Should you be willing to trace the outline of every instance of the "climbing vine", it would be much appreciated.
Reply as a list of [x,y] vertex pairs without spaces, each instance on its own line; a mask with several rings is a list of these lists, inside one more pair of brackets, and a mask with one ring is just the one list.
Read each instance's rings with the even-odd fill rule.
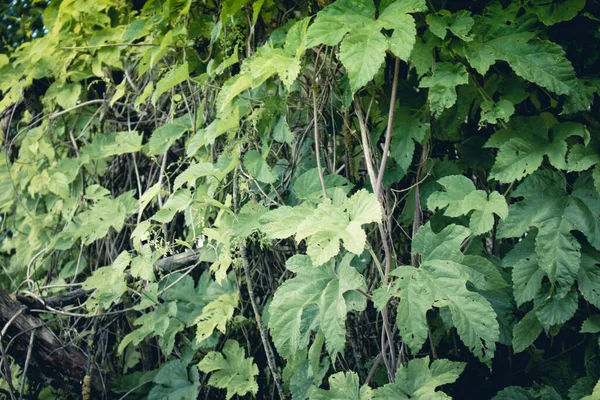
[[[453,398],[593,399],[600,395],[600,171],[598,49],[600,10],[594,2],[568,1],[323,0],[303,2],[276,0],[196,0],[104,1],[13,2],[6,14],[15,24],[0,24],[7,38],[0,48],[0,282],[8,300],[24,306],[19,312],[2,316],[0,391],[9,398],[169,398],[414,399]],[[45,343],[34,333],[42,328],[51,331],[73,360],[88,360],[79,367],[41,368]],[[22,317],[38,321],[23,331]]]

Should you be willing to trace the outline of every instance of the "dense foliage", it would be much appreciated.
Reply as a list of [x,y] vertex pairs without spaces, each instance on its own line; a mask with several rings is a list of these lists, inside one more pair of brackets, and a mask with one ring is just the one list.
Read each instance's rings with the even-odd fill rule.
[[[0,282],[6,290],[39,303],[34,312],[63,340],[89,356],[87,375],[99,375],[103,386],[93,389],[92,398],[194,399],[244,397],[310,399],[591,399],[600,397],[600,173],[599,66],[600,6],[581,0],[547,1],[344,0],[295,2],[290,0],[55,0],[47,2],[13,2],[4,16],[0,77],[1,148],[0,153]],[[44,399],[89,396],[79,382],[49,381],[29,369],[25,355],[11,353],[10,343],[3,342],[0,388],[6,396],[30,395]],[[48,306],[44,299],[82,289],[90,290],[80,303]],[[159,262],[188,251],[193,263],[177,267]]]

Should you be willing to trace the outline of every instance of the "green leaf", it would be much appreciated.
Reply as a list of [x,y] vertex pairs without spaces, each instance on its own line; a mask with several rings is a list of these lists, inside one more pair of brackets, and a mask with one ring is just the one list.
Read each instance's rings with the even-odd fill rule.
[[307,32],[307,47],[313,47],[322,44],[329,46],[336,46],[350,30],[372,23],[376,11],[372,0],[361,0],[357,1],[347,0],[339,0],[318,13],[313,23],[309,28]]
[[535,234],[531,233],[515,246],[515,248],[503,259],[503,266],[512,267],[513,292],[516,302],[519,307],[528,301],[533,300],[536,294],[542,288],[542,280],[545,275],[544,271],[540,269],[535,251]]
[[203,177],[212,176],[216,171],[214,166],[212,163],[206,162],[198,163],[192,162],[185,171],[178,175],[174,182],[173,190],[179,189],[183,184],[187,184],[189,188],[190,187],[195,187],[196,182],[199,178]]
[[575,290],[571,290],[562,295],[555,295],[549,298],[546,293],[542,292],[538,293],[534,301],[534,304],[536,308],[535,313],[538,320],[545,329],[550,329],[551,326],[563,324],[574,316],[578,306],[578,295]]
[[578,272],[577,279],[579,290],[586,301],[600,309],[600,252],[587,246],[585,246],[581,258],[581,267]]
[[259,217],[260,219],[261,230],[270,238],[277,239],[283,239],[294,235],[296,232],[300,223],[304,221],[315,209],[306,205],[302,205],[296,207],[282,206],[270,211]]
[[598,154],[592,146],[584,146],[578,143],[573,146],[569,152],[567,164],[568,166],[567,172],[579,171],[583,171],[588,169],[600,162],[600,154]]
[[158,341],[163,354],[170,355],[174,347],[176,334],[185,328],[184,324],[177,318],[178,308],[177,304],[173,302],[166,304],[159,304],[154,311],[146,313],[134,321],[134,325],[138,325],[141,327],[126,335],[121,341],[118,348],[118,353],[122,354],[125,349],[128,345],[136,346],[148,336],[158,336]]
[[291,144],[294,139],[294,135],[289,126],[286,119],[285,115],[282,115],[278,121],[275,125],[273,129],[273,139],[278,142],[283,143]]
[[186,62],[171,70],[167,75],[157,82],[155,91],[152,98],[152,103],[155,107],[157,101],[161,95],[171,89],[177,85],[182,83],[189,79],[188,63]]
[[395,275],[399,277],[395,286],[402,291],[401,295],[402,299],[398,305],[397,314],[397,323],[401,337],[411,351],[416,354],[425,342],[428,336],[428,328],[426,316],[427,311],[432,308],[434,300],[433,294],[428,292],[427,286],[421,281],[413,279],[414,268],[410,266],[402,266],[393,271]]
[[569,94],[575,78],[575,73],[573,67],[566,57],[563,48],[559,45],[548,41],[535,38],[533,32],[512,32],[484,42],[475,40],[466,44],[468,62],[481,74],[485,75],[490,67],[498,60],[506,61],[517,74],[524,79],[534,83],[557,94]]
[[373,399],[389,400],[396,399],[414,399],[418,400],[437,399],[446,399],[450,397],[441,392],[435,390],[440,386],[450,384],[455,382],[463,371],[467,363],[459,362],[455,362],[445,359],[434,360],[429,366],[430,362],[428,357],[416,358],[409,361],[407,366],[401,365],[397,370],[394,383],[387,384],[373,391]]
[[444,110],[455,104],[457,97],[456,90],[456,86],[468,83],[468,74],[464,65],[443,62],[436,64],[435,71],[431,77],[426,77],[422,78],[419,86],[423,88],[429,88],[428,96],[428,100],[432,111],[435,116],[439,116]]
[[102,198],[88,210],[78,215],[75,219],[78,225],[75,237],[81,237],[83,243],[87,245],[105,236],[112,227],[117,233],[122,229],[126,218],[136,210],[137,206],[137,202],[133,197],[135,191],[130,191],[124,193],[115,199],[106,198]]
[[274,183],[277,179],[277,178],[267,163],[260,154],[260,153],[255,150],[250,150],[245,154],[244,159],[244,165],[250,174],[259,181],[268,184]]
[[276,291],[269,309],[270,316],[269,325],[274,343],[280,355],[286,358],[291,357],[296,351],[307,347],[311,332],[320,330],[324,333],[328,351],[333,356],[339,352],[343,352],[346,338],[345,327],[346,313],[354,309],[362,309],[367,305],[364,300],[358,305],[348,302],[345,296],[347,292],[359,289],[365,290],[365,280],[350,264],[353,255],[347,254],[335,270],[330,262],[320,266],[313,266],[307,256],[297,255],[288,260],[288,269],[292,269],[296,273],[295,277],[284,282]]
[[[305,172],[296,179],[293,186],[298,198],[302,200],[308,200],[317,203],[322,202],[323,194],[317,167]],[[324,176],[324,181],[328,196],[332,196],[334,187],[342,190],[347,194],[352,189],[353,185],[345,178],[339,175],[332,174]]]
[[533,225],[539,230],[536,240],[537,261],[552,283],[566,290],[573,284],[581,265],[580,244],[571,233],[572,230],[578,230],[585,234],[592,245],[596,248],[600,247],[599,235],[600,229],[600,204],[589,174],[582,176],[576,181],[571,196],[566,191],[566,182],[563,175],[557,172],[546,170],[537,172],[524,180],[522,184],[512,193],[512,197],[524,197],[523,201],[510,205],[508,217],[499,224],[498,238],[520,237]]
[[512,128],[507,130],[502,130],[493,135],[484,147],[500,148],[490,175],[493,178],[503,183],[509,183],[522,178],[536,171],[543,162],[544,156],[548,157],[550,163],[559,169],[567,169],[568,165],[566,161],[567,146],[565,139],[571,136],[586,137],[586,131],[580,124],[559,124],[552,127],[552,139],[549,138],[549,132],[544,128],[546,125],[541,117],[515,118],[511,124]]
[[183,400],[195,398],[198,396],[200,389],[199,375],[196,368],[191,368],[188,375],[186,363],[182,360],[172,360],[162,365],[155,377],[153,381],[157,384],[153,387],[148,396],[148,400],[160,400],[167,398],[170,400]]
[[431,14],[427,14],[426,19],[427,23],[431,32],[441,39],[445,39],[448,30],[464,41],[470,41],[474,39],[468,35],[471,29],[474,24],[474,20],[469,11],[459,10],[456,14],[452,14],[445,10],[440,10],[439,15]]
[[68,177],[64,174],[60,172],[56,172],[50,176],[50,179],[48,183],[47,187],[49,191],[58,195],[62,198],[65,199],[69,198],[70,194],[69,181]]
[[425,123],[411,114],[409,109],[405,107],[401,107],[397,112],[395,119],[396,124],[392,133],[392,139],[390,149],[390,154],[394,159],[402,170],[407,172],[412,164],[415,147],[415,143],[422,143],[429,128],[429,124]]
[[530,394],[528,390],[524,388],[516,386],[510,386],[503,389],[496,394],[491,400],[536,400],[537,398],[531,394]]
[[368,400],[372,399],[372,391],[370,387],[366,385],[360,386],[358,375],[353,372],[343,373],[345,372],[339,372],[329,377],[329,390],[319,389],[316,390],[311,397],[311,400],[345,400],[349,399],[358,400]]
[[[477,256],[463,256],[460,251],[460,243],[470,234],[466,228],[454,225],[447,226],[442,232],[435,234],[428,223],[421,227],[413,240],[413,252],[421,255],[421,266],[412,272],[400,273],[401,279],[395,282],[399,289],[400,304],[407,302],[411,303],[398,308],[398,321],[404,323],[399,328],[403,337],[407,338],[413,352],[419,351],[426,338],[425,329],[427,325],[425,311],[434,307],[449,307],[453,324],[457,329],[459,336],[463,342],[481,361],[489,363],[493,357],[496,342],[499,338],[499,327],[494,310],[486,299],[478,293],[467,290],[466,285],[468,280],[483,286],[496,287],[497,283],[504,284],[499,276],[490,281],[485,280],[486,271],[492,271],[489,266],[473,268],[476,264],[485,265],[486,260]],[[401,290],[404,285],[407,290]]]
[[[66,84],[62,85],[60,90],[56,94],[56,101],[63,109],[68,109],[76,105],[80,95],[82,87],[79,83],[75,83],[71,84]],[[50,89],[47,90],[50,92]]]
[[131,258],[130,254],[124,251],[115,259],[112,266],[108,266],[99,268],[89,277],[83,283],[82,288],[86,290],[94,290],[86,302],[86,307],[90,312],[109,308],[112,304],[117,302],[126,291],[127,289],[126,277],[124,271],[130,263]]
[[572,20],[586,5],[586,1],[584,0],[554,1],[549,3],[547,2],[533,0],[525,2],[525,8],[528,12],[536,14],[540,21],[547,25],[552,25],[560,22]]
[[504,197],[495,191],[490,193],[489,196],[483,191],[478,190],[468,195],[465,199],[464,206],[465,211],[473,211],[470,221],[470,229],[477,235],[490,231],[493,227],[494,221],[493,213],[497,215],[502,219],[506,218],[508,214],[508,206]]
[[235,395],[243,396],[249,393],[256,395],[258,388],[255,378],[258,373],[258,369],[252,358],[245,358],[245,353],[244,349],[240,347],[238,342],[234,340],[227,340],[223,348],[222,352],[209,352],[198,364],[198,369],[205,373],[212,373],[208,383],[211,386],[218,388],[227,390],[226,397],[229,400]]
[[600,398],[600,380],[598,380],[598,381],[595,385],[591,394],[587,396],[581,398],[580,400],[595,400],[599,398]]
[[497,124],[499,120],[503,120],[504,122],[508,122],[511,116],[514,114],[515,110],[513,103],[506,99],[502,99],[495,103],[492,101],[487,100],[481,103],[481,116],[479,125],[484,127],[485,123],[493,124]]
[[102,147],[102,153],[105,157],[124,154],[129,153],[134,153],[138,152],[142,149],[142,145],[143,135],[135,131],[124,131],[118,132],[116,134],[114,143],[109,144]]
[[493,228],[494,222],[494,213],[502,219],[508,215],[508,207],[505,200],[498,192],[494,191],[488,195],[485,191],[480,190],[476,190],[474,184],[467,178],[461,175],[453,175],[441,178],[438,183],[445,187],[446,191],[435,192],[430,195],[427,201],[428,208],[433,209],[439,208],[441,209],[446,208],[444,215],[451,217],[458,217],[473,212],[470,219],[470,228],[476,236],[488,232]]
[[174,217],[177,212],[185,210],[190,204],[192,200],[192,196],[189,189],[181,189],[181,188],[173,193],[163,205],[163,207],[152,216],[151,219],[161,223],[167,223],[171,221]]
[[538,320],[534,311],[530,311],[513,327],[513,348],[515,353],[521,352],[528,348],[537,338],[542,331],[543,327]]
[[470,194],[476,190],[475,186],[471,180],[461,175],[445,176],[437,181],[439,184],[447,189],[444,191],[435,192],[429,196],[427,201],[428,207],[433,210],[438,208],[442,209],[447,208],[444,214],[449,217],[458,217],[464,214],[464,199]]
[[366,241],[366,235],[361,227],[364,223],[380,222],[382,218],[380,206],[375,196],[363,189],[345,201],[342,206],[331,205],[331,200],[318,205],[312,214],[307,217],[299,224],[296,234],[296,240],[307,239],[307,253],[311,258],[314,265],[321,265],[339,253],[340,239],[347,250],[357,255],[362,254]]
[[225,293],[209,303],[203,308],[202,313],[194,322],[197,326],[196,339],[196,343],[200,343],[210,337],[216,328],[224,334],[226,333],[227,324],[232,318],[239,301],[239,292],[230,293]]
[[365,29],[353,31],[345,38],[340,47],[340,58],[348,73],[351,91],[353,93],[357,91],[371,81],[380,68],[385,59],[385,52],[388,47],[387,39],[377,30],[367,26]]
[[264,215],[267,211],[266,207],[260,204],[249,202],[243,206],[238,215],[237,220],[234,224],[232,231],[232,236],[243,237],[248,237],[254,232],[260,229],[261,227],[260,217]]
[[149,140],[147,146],[148,146],[146,154],[150,155],[157,155],[165,153],[183,134],[189,130],[188,126],[181,123],[172,122],[172,123],[163,125],[154,131]]
[[600,332],[600,315],[596,314],[598,315],[593,315],[587,318],[583,323],[581,327],[580,333],[590,333],[594,334]]

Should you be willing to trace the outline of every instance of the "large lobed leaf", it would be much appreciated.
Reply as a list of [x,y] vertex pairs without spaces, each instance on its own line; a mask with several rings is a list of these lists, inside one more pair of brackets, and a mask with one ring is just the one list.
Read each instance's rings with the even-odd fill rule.
[[296,351],[307,347],[312,331],[320,331],[324,334],[328,351],[333,356],[344,351],[346,337],[345,330],[346,313],[352,310],[362,310],[367,305],[363,297],[359,302],[352,302],[347,299],[348,293],[358,289],[364,290],[366,285],[363,276],[350,265],[353,255],[347,254],[336,268],[331,262],[318,266],[313,266],[308,256],[297,255],[288,260],[287,267],[295,273],[295,277],[286,281],[277,289],[269,309],[270,316],[269,325],[274,342],[279,354],[286,358],[292,356]]

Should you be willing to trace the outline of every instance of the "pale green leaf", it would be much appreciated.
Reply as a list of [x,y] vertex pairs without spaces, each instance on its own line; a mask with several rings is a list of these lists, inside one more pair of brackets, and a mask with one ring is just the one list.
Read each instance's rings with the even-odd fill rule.
[[58,195],[62,198],[65,199],[69,198],[70,194],[69,181],[66,175],[60,172],[56,172],[51,175],[47,187],[49,191]]
[[225,293],[209,303],[203,308],[202,313],[194,322],[197,326],[196,337],[196,343],[200,343],[210,337],[217,328],[221,333],[225,334],[226,332],[227,323],[233,318],[233,314],[238,305],[239,297],[239,293],[237,291],[231,294]]
[[202,162],[200,163],[192,162],[182,173],[178,175],[174,182],[173,186],[173,190],[179,189],[183,184],[187,184],[189,188],[190,187],[195,187],[196,180],[199,178],[213,175],[215,172],[215,168],[213,164],[208,162]]
[[185,210],[189,205],[191,203],[192,197],[191,193],[189,189],[179,189],[170,196],[167,201],[163,204],[162,208],[155,213],[150,219],[163,223],[171,222],[177,212]]
[[484,126],[486,123],[493,124],[497,124],[501,120],[508,122],[511,116],[514,114],[515,110],[513,103],[506,99],[501,99],[497,102],[487,100],[481,103],[481,116],[479,124],[480,126]]
[[[413,354],[417,354],[428,337],[428,328],[426,316],[427,311],[431,309],[433,305],[434,299],[433,293],[429,293],[425,284],[421,281],[413,279],[411,275],[414,273],[414,267],[402,266],[398,268],[404,268],[407,275],[399,278],[396,282],[397,287],[402,291],[401,295],[402,299],[398,305],[397,314],[397,323],[401,337]],[[396,273],[401,272],[396,269]]]
[[323,10],[319,12],[313,23],[309,28],[307,34],[307,47],[313,47],[322,44],[333,46],[337,45],[350,30],[358,28],[366,24],[371,24],[374,18],[376,10],[372,0],[338,0]]
[[152,104],[155,105],[161,95],[176,86],[186,81],[189,77],[188,63],[186,62],[173,69],[164,77],[157,82],[155,91],[152,98]]
[[370,387],[366,385],[360,386],[358,375],[353,372],[343,373],[345,372],[339,372],[329,377],[329,390],[319,389],[316,390],[311,397],[311,400],[346,400],[350,399],[355,400],[368,400],[372,399],[372,391]]
[[221,87],[221,89],[217,98],[217,109],[219,112],[223,112],[228,104],[230,104],[237,95],[249,89],[253,86],[252,77],[250,73],[246,72],[234,76],[224,83]]
[[[308,200],[317,203],[322,201],[323,194],[318,171],[318,168],[313,168],[300,175],[295,181],[293,186],[298,198],[302,200]],[[331,174],[325,176],[324,179],[326,189],[328,196],[333,196],[333,188],[341,188],[346,194],[351,190],[353,186],[347,179],[339,175]]]
[[282,206],[268,212],[260,217],[261,230],[266,233],[267,236],[274,239],[282,239],[287,238],[295,234],[301,222],[311,215],[314,209],[305,205],[294,207]]
[[61,85],[61,89],[56,93],[56,101],[59,105],[65,109],[68,109],[75,106],[78,102],[81,91],[81,85],[78,83],[71,84],[67,84]]
[[[311,332],[321,330],[324,334],[328,350],[332,356],[343,351],[345,343],[345,322],[347,312],[355,308],[344,298],[346,293],[360,288],[364,290],[365,284],[364,278],[349,264],[353,256],[349,254],[341,261],[337,273],[330,262],[320,266],[312,266],[307,256],[296,256],[287,263],[294,262],[295,277],[286,281],[277,289],[269,309],[270,316],[269,325],[275,345],[280,355],[287,358],[293,355],[296,351],[307,347]],[[358,307],[364,308],[365,302]],[[303,261],[299,264],[294,260]]]
[[131,261],[131,255],[125,251],[116,258],[112,266],[108,266],[99,268],[89,277],[83,283],[82,288],[86,290],[94,290],[86,302],[86,309],[91,312],[109,308],[112,304],[116,303],[127,290],[127,286],[126,277],[124,271]]
[[222,352],[209,352],[198,364],[198,369],[205,373],[212,373],[207,385],[227,390],[226,397],[229,400],[235,395],[243,396],[249,393],[256,395],[258,391],[258,385],[256,382],[256,375],[258,375],[258,368],[254,362],[252,357],[246,359],[244,349],[240,347],[238,342],[234,340],[228,340],[224,346]]
[[495,163],[491,171],[490,177],[504,183],[510,183],[531,174],[539,168],[545,156],[549,159],[550,163],[559,169],[567,169],[566,155],[568,146],[564,140],[570,136],[585,136],[586,132],[580,128],[580,124],[559,124],[552,127],[551,136],[542,117],[537,116],[525,118],[516,118],[511,121],[511,129],[499,131],[490,138],[484,147],[494,147],[499,148]]
[[388,7],[380,16],[377,21],[384,29],[393,29],[394,31],[388,39],[388,46],[390,51],[401,60],[408,61],[415,43],[417,34],[415,22],[412,16],[405,14],[398,14],[394,13],[394,7]]
[[440,232],[436,234],[432,230],[430,222],[420,227],[412,242],[412,252],[422,255],[422,261],[437,260],[458,260],[462,259],[462,255],[459,250],[463,242],[470,234],[470,230],[462,226],[452,224],[447,226]]
[[249,150],[244,156],[244,165],[247,170],[255,179],[259,181],[267,184],[274,183],[277,178],[267,163],[263,158],[258,151],[254,150]]
[[508,213],[508,206],[504,197],[495,191],[487,195],[484,191],[478,190],[471,193],[465,197],[463,205],[463,212],[473,211],[470,220],[470,228],[476,236],[491,231],[494,225],[494,220],[493,213],[502,219],[507,217]]
[[336,206],[329,201],[319,204],[316,210],[299,224],[296,233],[296,240],[307,239],[307,253],[311,258],[314,265],[321,265],[339,253],[339,244],[341,240],[345,248],[355,254],[359,255],[363,252],[366,241],[366,235],[360,226],[367,223],[381,221],[381,210],[378,202],[373,194],[361,190],[345,201],[342,206]]
[[147,146],[148,146],[147,155],[157,155],[162,154],[170,148],[185,132],[189,130],[189,127],[180,123],[173,122],[173,123],[163,125],[154,131],[149,140]]
[[243,237],[251,236],[250,235],[261,227],[260,217],[264,215],[267,211],[266,207],[260,204],[252,202],[250,202],[244,205],[237,216],[237,219],[234,223],[232,230],[232,236]]
[[429,366],[430,362],[428,357],[423,358],[416,358],[409,361],[407,366],[401,365],[397,370],[394,383],[387,384],[373,392],[373,399],[388,400],[399,400],[410,399],[421,400],[450,399],[450,397],[444,393],[436,390],[439,386],[450,384],[455,382],[463,371],[467,363],[460,362],[456,362],[445,359],[434,360]]
[[135,131],[124,131],[118,132],[116,134],[114,143],[109,144],[102,147],[102,152],[105,157],[111,156],[118,155],[129,153],[134,153],[138,152],[142,149],[142,145],[143,135]]
[[454,225],[447,226],[442,232],[435,234],[428,223],[421,227],[414,238],[412,251],[422,256],[421,266],[409,275],[402,274],[403,269],[399,270],[401,279],[395,282],[399,289],[406,285],[406,290],[399,290],[398,295],[401,299],[398,311],[398,321],[406,322],[405,326],[400,328],[413,347],[418,350],[426,340],[426,311],[434,306],[438,308],[449,307],[453,324],[457,329],[459,336],[463,342],[480,360],[489,364],[493,356],[495,344],[499,339],[499,327],[494,310],[486,299],[478,293],[466,290],[467,279],[484,287],[500,287],[503,283],[499,273],[484,277],[494,266],[486,260],[478,256],[463,256],[459,249],[462,241],[468,236],[469,232],[466,228]]
[[465,214],[465,200],[469,194],[475,192],[476,188],[472,181],[464,176],[460,175],[445,176],[437,181],[447,190],[432,193],[428,198],[427,202],[428,208],[433,210],[446,208],[444,215],[451,217],[458,217]]
[[378,30],[371,27],[366,27],[364,29],[353,31],[345,38],[340,47],[340,58],[348,73],[350,84],[351,92],[354,93],[371,81],[380,68],[385,59],[385,52],[388,47],[387,39]]
[[283,114],[275,125],[273,129],[273,139],[281,143],[291,144],[294,139],[294,135],[290,128],[284,115]]
[[361,190],[352,195],[346,202],[346,208],[351,220],[360,225],[373,222],[381,223],[382,218],[381,206],[375,195],[366,191],[365,189],[361,189]]
[[594,387],[592,392],[591,394],[581,398],[580,400],[596,400],[600,398],[600,380],[598,380]]
[[435,116],[439,115],[446,109],[455,104],[457,97],[456,90],[456,86],[468,83],[468,74],[464,65],[444,62],[436,64],[435,71],[431,77],[425,77],[421,79],[420,87],[429,89],[428,96],[428,100],[432,111]]
[[120,195],[117,199],[102,198],[88,210],[78,215],[75,219],[78,226],[75,237],[80,237],[85,245],[89,244],[105,236],[111,228],[118,232],[121,230],[128,215],[134,212],[137,207],[137,202],[133,197],[135,191],[130,191]]

